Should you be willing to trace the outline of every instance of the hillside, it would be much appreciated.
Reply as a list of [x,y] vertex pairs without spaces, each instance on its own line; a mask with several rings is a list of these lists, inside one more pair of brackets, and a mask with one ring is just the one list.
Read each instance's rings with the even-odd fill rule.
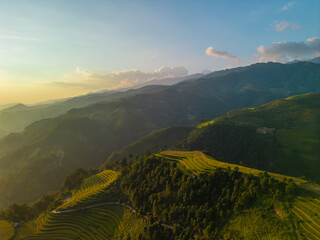
[[[65,176],[77,167],[98,167],[105,162],[109,155],[155,130],[161,129],[169,126],[189,126],[201,119],[212,119],[230,110],[245,107],[253,107],[277,99],[303,93],[320,91],[320,65],[309,63],[286,64],[272,63],[256,64],[233,71],[227,71],[219,76],[212,73],[196,80],[184,82],[149,93],[143,93],[111,102],[92,105],[84,108],[74,109],[65,114],[58,117],[39,121],[28,126],[23,133],[12,134],[0,140],[0,163],[1,171],[0,182],[1,206],[13,201],[19,202],[33,201],[47,191],[58,189]],[[18,180],[14,179],[17,174],[20,176]]]
[[[23,239],[123,239],[196,239],[202,240],[209,239],[251,239],[260,235],[259,239],[320,239],[319,223],[320,198],[318,192],[313,193],[303,189],[307,181],[282,175],[264,172],[242,166],[218,161],[200,152],[165,151],[155,155],[146,155],[122,167],[122,171],[118,174],[110,170],[105,170],[90,177],[79,180],[76,186],[66,191],[67,181],[61,191],[55,194],[54,198],[42,204],[47,206],[44,210],[18,227],[14,239],[18,240]],[[22,206],[10,207],[1,215],[8,220],[15,216],[15,211],[20,213],[29,207]],[[87,198],[86,202],[74,201],[80,194]],[[32,214],[35,204],[22,215],[21,219],[28,217],[28,210]],[[78,170],[68,178],[76,179],[82,171]],[[111,176],[117,176],[117,180],[110,183]],[[72,206],[66,207],[67,202],[73,202]],[[96,195],[98,187],[100,191]],[[258,224],[247,224],[251,222]],[[72,196],[68,197],[71,192]]]
[[14,227],[13,229],[12,223],[11,223],[7,221],[1,221],[0,219],[0,239],[5,240],[9,240],[13,237],[14,233]]
[[143,156],[146,152],[155,153],[172,148],[174,146],[179,142],[186,139],[189,135],[193,129],[193,127],[170,127],[155,131],[148,135],[126,146],[119,151],[113,153],[107,158],[106,164],[110,164],[114,162],[122,160],[125,157],[127,161],[134,160],[134,157],[139,156]]
[[319,123],[320,119],[320,94],[305,94],[275,101],[255,108],[249,108],[231,112],[206,124],[202,124],[197,130],[193,132],[181,146],[183,149],[192,150],[204,150],[217,159],[260,169],[284,174],[297,177],[304,177],[320,182],[319,174],[320,168],[320,127]]

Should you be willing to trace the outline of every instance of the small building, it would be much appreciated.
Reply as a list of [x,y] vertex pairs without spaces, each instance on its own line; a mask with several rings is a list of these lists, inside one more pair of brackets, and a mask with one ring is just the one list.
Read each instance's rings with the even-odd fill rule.
[[261,128],[257,128],[256,131],[257,133],[264,134],[272,134],[275,130],[275,128],[259,127]]

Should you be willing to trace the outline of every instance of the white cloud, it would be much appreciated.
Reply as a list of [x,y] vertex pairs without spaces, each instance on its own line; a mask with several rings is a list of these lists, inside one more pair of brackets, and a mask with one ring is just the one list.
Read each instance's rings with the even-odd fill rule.
[[301,26],[297,24],[293,23],[290,23],[286,21],[274,21],[273,25],[272,23],[272,28],[277,31],[279,32],[283,31],[287,29],[291,29],[296,30],[301,28]]
[[76,67],[75,72],[70,74],[66,74],[60,78],[56,81],[49,83],[55,86],[72,87],[90,90],[113,89],[125,87],[129,87],[146,82],[153,79],[157,79],[179,77],[183,77],[187,75],[188,71],[183,67],[163,67],[156,69],[152,72],[143,72],[135,69],[112,72],[108,74],[103,74],[95,73],[79,67]]
[[241,61],[238,57],[230,55],[228,52],[224,51],[219,51],[215,49],[211,46],[207,48],[205,52],[207,56],[212,56],[220,58],[229,59],[237,62],[241,62]]
[[302,42],[273,42],[269,48],[267,48],[261,45],[257,49],[258,52],[256,56],[257,56],[260,62],[272,61],[277,62],[286,62],[294,60],[303,60],[312,58],[320,56],[320,38],[314,37]]
[[293,1],[291,2],[289,2],[282,7],[281,10],[285,11],[286,10],[287,10],[295,5],[295,2]]

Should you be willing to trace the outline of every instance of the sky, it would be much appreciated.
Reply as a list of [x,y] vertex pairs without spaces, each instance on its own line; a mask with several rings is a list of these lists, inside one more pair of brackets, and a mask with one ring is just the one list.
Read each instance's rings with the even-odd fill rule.
[[309,59],[320,55],[320,0],[274,1],[248,1],[162,0],[156,1],[74,0],[55,1],[43,0],[0,0],[0,105],[15,102],[20,102],[28,104],[53,99],[64,98],[101,90],[128,87],[157,78],[179,77],[207,70],[212,71],[268,61],[287,62],[296,59]]

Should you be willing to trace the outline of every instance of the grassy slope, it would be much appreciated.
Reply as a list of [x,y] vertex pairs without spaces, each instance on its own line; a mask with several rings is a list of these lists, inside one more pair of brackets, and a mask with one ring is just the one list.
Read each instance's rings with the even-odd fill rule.
[[[294,202],[292,209],[288,210],[297,218],[303,234],[308,239],[320,239],[320,192],[314,189],[319,189],[319,185],[307,182],[304,180],[283,175],[271,173],[267,173],[281,181],[285,179],[291,179],[302,189],[310,191],[310,190],[314,193],[306,192],[302,192]],[[231,220],[224,228],[225,233],[229,231],[239,235],[245,239],[253,239],[257,238],[262,239],[282,239],[283,236],[277,235],[284,232],[285,226],[281,226],[281,222],[277,223],[276,219],[269,218],[265,218],[266,215],[258,208],[254,207]],[[225,169],[238,167],[239,171],[248,174],[258,175],[262,173],[262,171],[245,167],[238,165],[217,161],[217,160],[198,151],[189,152],[185,151],[165,151],[155,155],[172,161],[176,161],[187,171],[189,171],[193,174],[198,174],[211,171],[211,170],[219,167]],[[250,225],[249,222],[254,222],[259,224]],[[310,187],[311,184],[313,188]]]
[[299,219],[300,225],[307,239],[320,239],[320,200],[319,196],[312,196],[308,195],[310,196],[299,196],[294,203],[292,211],[297,219]]
[[49,213],[42,216],[34,222],[29,224],[33,225],[33,231],[32,235],[20,237],[22,234],[19,235],[19,229],[17,229],[18,233],[16,240],[21,239],[44,239],[59,239],[63,240],[70,239],[113,239],[114,232],[121,226],[121,218],[126,210],[121,206],[113,205],[111,206],[103,206],[70,213],[58,213],[60,214]]
[[[167,150],[155,155],[163,158],[171,160],[176,161],[183,166],[186,170],[191,172],[196,175],[202,173],[209,172],[214,169],[221,168],[225,169],[229,168],[231,169],[238,168],[240,172],[247,174],[251,174],[257,176],[265,171],[263,171],[238,165],[219,161],[199,151],[173,151]],[[278,180],[282,181],[286,178],[291,179],[299,186],[304,186],[304,184],[308,182],[302,179],[290,177],[283,175],[275,173],[268,173],[272,176]]]
[[103,194],[103,192],[111,183],[117,179],[118,175],[116,172],[109,170],[104,170],[104,171],[82,181],[78,189],[77,189],[72,193],[72,197],[66,202],[58,208],[59,210],[70,209],[68,208],[78,207],[82,205],[86,205],[91,203],[98,202]]
[[14,233],[14,230],[12,224],[6,221],[1,221],[0,219],[0,239],[3,240],[7,240],[11,239]]
[[[189,137],[186,149],[195,150],[203,150],[208,149],[214,156],[220,160],[239,163],[240,159],[246,165],[252,167],[285,174],[298,177],[303,176],[316,181],[320,182],[320,144],[320,94],[312,93],[274,101],[256,108],[249,108],[231,112],[222,117],[215,119],[214,123],[211,122],[200,125],[198,130],[194,135]],[[268,127],[273,132],[264,134],[256,132],[261,128]]]
[[[86,209],[82,209],[74,212],[56,213],[45,213],[41,215],[34,221],[22,225],[17,230],[16,240],[25,239],[103,239],[125,238],[129,236],[135,239],[142,233],[145,225],[145,221],[121,206],[117,205],[108,205]],[[290,233],[286,233],[286,224],[281,222],[269,211],[266,212],[266,207],[255,207],[236,216],[224,227],[223,231],[232,233],[250,239],[257,237],[261,239],[271,239],[269,238],[285,239]],[[200,152],[165,151],[158,154],[156,156],[179,162],[182,170],[184,168],[193,174],[197,174],[207,172],[218,167],[234,169],[237,166],[242,173],[257,175],[263,171],[218,161]],[[307,239],[318,239],[313,237],[318,235],[317,227],[319,227],[319,219],[317,211],[320,210],[320,202],[319,197],[309,195],[299,196],[293,206],[293,210],[294,216],[298,219],[303,233]],[[91,200],[85,203],[93,204],[100,201],[99,196],[95,190],[96,188],[103,189],[118,175],[110,170],[106,170],[82,181],[75,192],[75,200],[79,194]],[[302,187],[306,180],[292,178],[295,183]],[[81,207],[82,203],[71,199],[72,205],[75,208]],[[291,177],[270,173],[271,175],[280,180]],[[257,224],[244,228],[249,222],[261,223],[261,227],[257,227]],[[308,200],[308,204],[302,204],[300,203]],[[67,208],[62,205],[61,209]]]
[[[17,234],[14,240],[25,239],[108,239],[112,239],[114,232],[122,227],[121,223],[124,212],[126,216],[130,214],[125,211],[129,211],[120,205],[109,205],[99,206],[87,209],[83,209],[72,212],[59,213],[49,212],[41,214],[36,220],[27,223],[23,223],[22,226],[17,228]],[[80,208],[84,205],[91,205],[102,201],[105,197],[103,191],[118,177],[118,173],[110,170],[106,170],[91,177],[84,179],[75,190],[69,200],[58,208],[60,210],[64,210],[72,208],[76,209]]]
[[240,239],[253,240],[257,239],[262,240],[283,240],[296,239],[295,234],[298,230],[294,232],[289,232],[286,221],[266,210],[262,207],[252,207],[238,215],[233,217],[223,228],[222,232],[224,236],[223,240],[236,239]]

